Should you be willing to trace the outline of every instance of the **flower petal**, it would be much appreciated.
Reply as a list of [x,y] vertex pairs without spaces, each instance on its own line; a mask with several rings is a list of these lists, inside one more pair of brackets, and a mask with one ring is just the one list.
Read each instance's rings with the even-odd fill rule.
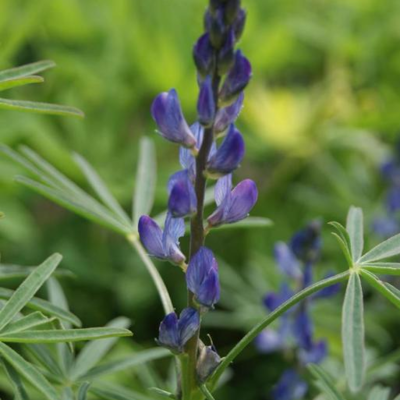
[[180,347],[180,339],[178,327],[178,319],[176,313],[169,313],[163,320],[160,325],[159,330],[159,334],[158,343],[162,346],[166,347],[174,351],[178,351]]
[[274,247],[274,256],[280,270],[291,278],[296,279],[300,279],[302,276],[302,274],[298,260],[296,258],[287,244],[283,242],[277,242]]
[[235,102],[228,106],[223,108],[218,111],[214,125],[214,129],[216,133],[220,133],[225,131],[231,124],[235,122],[241,111],[243,107],[244,93],[242,92],[239,96]]
[[178,325],[180,340],[180,344],[182,347],[186,344],[189,339],[191,339],[199,328],[200,324],[200,319],[199,314],[196,309],[190,308],[186,308],[181,312],[179,320]]
[[184,170],[176,173],[172,175],[168,183],[168,190],[170,194],[168,204],[168,209],[174,218],[180,217],[184,217],[192,215],[196,212],[197,208],[197,199],[195,191],[192,183],[190,179],[188,170]]
[[181,251],[179,247],[179,238],[183,236],[185,232],[185,226],[183,218],[173,218],[169,212],[166,217],[164,229],[163,236],[162,240],[165,254],[168,259],[174,263],[178,265],[185,261],[185,257]]
[[213,123],[216,109],[213,90],[211,77],[207,75],[207,78],[202,82],[199,95],[197,106],[198,119],[201,125],[208,127]]
[[164,251],[162,236],[163,236],[163,232],[156,222],[148,216],[144,215],[139,220],[138,229],[140,238],[143,245],[146,249],[150,255],[162,259],[164,259],[166,255]]

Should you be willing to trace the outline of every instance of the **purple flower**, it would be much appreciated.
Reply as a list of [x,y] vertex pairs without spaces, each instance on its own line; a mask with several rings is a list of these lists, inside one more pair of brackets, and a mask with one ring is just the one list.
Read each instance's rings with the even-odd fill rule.
[[228,33],[224,44],[220,50],[218,54],[218,71],[220,75],[223,75],[229,71],[232,67],[234,63],[235,59],[234,47],[235,45],[235,37],[234,30],[231,28]]
[[177,92],[172,88],[169,92],[164,92],[158,95],[153,102],[151,111],[153,118],[157,124],[161,135],[168,140],[180,144],[185,147],[192,148],[196,145],[196,141],[183,115]]
[[234,123],[242,109],[243,105],[244,95],[243,91],[239,96],[235,102],[228,106],[220,109],[217,113],[214,125],[214,130],[217,134],[223,132],[233,123]]
[[232,68],[229,72],[224,82],[220,92],[220,100],[222,104],[229,104],[237,98],[240,93],[248,84],[251,78],[252,74],[252,70],[251,65],[247,58],[243,56],[241,51],[239,49],[235,55],[235,60],[234,64]]
[[320,364],[327,356],[328,352],[328,346],[326,340],[322,340],[314,343],[314,341],[309,349],[305,349],[303,348],[299,349],[299,358],[302,365],[306,365],[310,363],[316,364]]
[[258,351],[261,353],[267,354],[281,349],[285,347],[284,341],[279,331],[272,330],[267,328],[262,331],[256,338],[254,343]]
[[208,127],[213,123],[216,109],[215,105],[214,96],[212,85],[212,81],[210,76],[208,76],[201,85],[198,101],[197,105],[198,119],[201,125]]
[[[319,291],[314,295],[311,297],[314,299],[329,298],[335,295],[339,292],[341,288],[341,285],[342,284],[338,283],[324,288]],[[328,272],[324,277],[324,279],[330,278],[330,277],[334,276],[334,272]]]
[[159,336],[157,342],[160,346],[166,347],[175,353],[182,353],[185,345],[189,339],[191,339],[199,328],[200,324],[200,318],[198,312],[192,308],[186,308],[181,312],[179,320],[176,313],[171,313],[166,316],[161,323],[159,329]]
[[297,232],[292,238],[290,242],[290,247],[292,251],[298,259],[306,263],[314,263],[319,258],[321,247],[321,221],[315,220],[310,223],[303,229]]
[[197,302],[202,305],[209,308],[213,307],[215,303],[219,300],[220,292],[218,272],[218,264],[211,250],[205,247],[201,247],[197,253],[192,258],[189,263],[186,274],[186,278],[187,286],[194,295]]
[[164,230],[162,230],[156,222],[150,217],[145,215],[140,218],[138,226],[138,229],[141,241],[143,245],[151,256],[164,260],[167,260],[175,264],[180,265],[185,261],[185,257],[179,247],[179,238],[184,235],[185,227],[184,222],[182,218],[172,218],[171,214],[168,212],[165,222]]
[[208,32],[199,38],[194,47],[193,51],[193,55],[196,66],[198,71],[202,76],[206,76],[212,71],[214,60],[214,55],[213,48],[210,41]]
[[393,215],[389,215],[391,216],[377,218],[373,221],[372,228],[378,235],[388,238],[395,235],[396,234],[400,231],[400,225]]
[[200,350],[198,359],[197,364],[197,376],[200,382],[205,382],[212,374],[221,362],[221,358],[218,354],[214,346],[203,346]]
[[230,174],[220,179],[219,179],[215,187],[215,197],[217,208],[211,216],[209,216],[207,220],[210,226],[215,227],[224,224],[233,223],[241,220],[247,217],[249,213],[254,206],[257,200],[258,194],[257,188],[255,184],[252,180],[247,179],[241,182],[232,190],[232,177]]
[[184,217],[192,215],[197,212],[197,199],[195,191],[189,175],[189,170],[183,170],[172,175],[168,183],[169,198],[168,205],[168,209],[174,218]]
[[308,351],[312,348],[313,326],[310,316],[305,307],[303,307],[297,314],[293,324],[293,335],[295,338],[299,347]]
[[236,40],[237,41],[240,39],[244,30],[247,14],[245,10],[241,8],[238,12],[238,13],[233,24],[233,28]]
[[305,395],[308,389],[308,385],[299,375],[296,371],[292,369],[287,369],[282,375],[279,381],[272,391],[272,396],[274,400],[298,400],[302,399]]
[[205,27],[209,34],[210,42],[214,48],[219,49],[223,45],[226,35],[226,26],[224,20],[224,12],[223,8],[218,8],[211,14],[208,10],[205,15]]
[[276,260],[280,270],[288,276],[293,279],[301,279],[302,275],[303,275],[300,266],[299,262],[296,258],[292,251],[286,243],[282,242],[277,242],[274,247],[274,256]]
[[282,283],[282,284],[278,293],[272,292],[267,293],[264,298],[263,302],[266,308],[271,312],[278,308],[280,306],[285,302],[291,298],[294,294],[290,287],[289,286],[286,282]]
[[210,178],[219,178],[232,172],[238,167],[244,156],[245,150],[245,146],[243,138],[239,131],[238,131],[232,123],[229,129],[227,136],[224,139],[221,145],[210,159],[207,165],[207,173]]
[[393,186],[389,191],[386,197],[386,207],[388,211],[389,214],[394,213],[400,210],[400,187],[396,186]]

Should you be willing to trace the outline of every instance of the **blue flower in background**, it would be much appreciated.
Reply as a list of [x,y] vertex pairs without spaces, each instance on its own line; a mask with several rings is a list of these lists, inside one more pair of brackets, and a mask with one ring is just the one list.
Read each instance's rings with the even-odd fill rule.
[[[303,366],[309,363],[320,363],[327,355],[328,348],[326,340],[314,340],[314,327],[310,311],[311,303],[317,299],[329,297],[335,295],[339,291],[340,285],[333,285],[318,292],[311,298],[288,311],[281,318],[279,327],[275,330],[269,328],[265,330],[257,337],[255,344],[258,350],[263,353],[268,353],[290,349],[294,349],[299,366]],[[289,243],[277,242],[274,248],[274,256],[280,271],[287,279],[282,283],[278,292],[270,292],[266,294],[263,300],[265,307],[271,312],[277,308],[294,295],[295,291],[300,291],[313,283],[313,267],[320,257],[321,249],[321,221],[312,221],[304,228],[294,234]],[[303,398],[308,388],[307,384],[294,369],[286,370],[272,392],[274,400],[295,400]]]

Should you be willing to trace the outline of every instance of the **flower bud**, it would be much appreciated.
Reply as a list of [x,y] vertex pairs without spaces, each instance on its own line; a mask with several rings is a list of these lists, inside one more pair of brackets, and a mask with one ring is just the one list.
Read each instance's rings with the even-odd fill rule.
[[210,377],[221,362],[221,358],[218,354],[214,346],[204,346],[200,348],[197,364],[197,376],[200,383],[203,383]]
[[235,55],[235,60],[234,65],[228,74],[224,82],[220,92],[220,100],[222,104],[231,104],[239,95],[242,90],[246,87],[249,82],[252,75],[252,70],[251,65],[247,58],[243,56],[240,50],[238,50]]
[[196,43],[193,49],[193,55],[196,67],[200,75],[205,76],[211,73],[213,69],[214,59],[214,51],[209,38],[209,34],[206,33],[200,37]]
[[209,161],[207,165],[207,175],[211,178],[215,179],[221,177],[230,173],[238,167],[244,156],[245,150],[245,146],[243,138],[239,131],[232,124],[228,132],[221,145],[217,150],[213,157]]
[[239,0],[230,0],[226,3],[225,10],[225,16],[227,24],[232,24],[235,20],[237,16],[240,9],[240,5],[241,1]]
[[211,250],[205,247],[201,247],[197,253],[192,258],[189,263],[186,274],[186,280],[188,289],[195,295],[195,300],[201,305],[207,308],[212,308],[219,299],[220,294],[220,290],[218,274],[218,265]]
[[229,71],[232,67],[234,63],[235,57],[234,53],[235,37],[233,29],[230,29],[228,33],[224,44],[220,50],[218,54],[218,71],[220,75],[223,75]]
[[217,137],[219,133],[225,132],[228,127],[235,122],[243,106],[244,94],[243,91],[239,96],[235,102],[228,106],[220,109],[217,113],[214,125],[214,131],[217,135]]
[[198,119],[201,125],[207,127],[211,126],[214,120],[216,108],[213,90],[211,77],[208,75],[201,85],[198,101],[197,105]]
[[180,144],[185,147],[190,148],[194,147],[196,145],[196,141],[183,115],[177,92],[173,88],[168,92],[164,92],[157,96],[153,102],[151,111],[153,118],[157,124],[161,135],[168,140]]
[[246,10],[245,10],[241,8],[238,12],[232,26],[234,31],[235,37],[237,43],[240,39],[243,33],[245,25],[247,15]]
[[161,323],[159,329],[159,336],[156,342],[161,346],[166,347],[174,353],[178,354],[183,352],[184,347],[188,340],[194,336],[200,325],[200,318],[198,312],[192,308],[186,308],[181,312],[179,320],[176,313],[171,313],[166,316]]
[[224,16],[223,9],[219,7],[214,13],[206,12],[205,17],[205,25],[206,29],[209,34],[210,41],[213,47],[217,49],[221,48],[225,40],[226,34],[226,26],[224,20]]
[[290,242],[290,247],[292,251],[298,259],[306,263],[314,263],[318,258],[320,254],[321,246],[321,222],[317,220],[310,222],[310,224],[303,229],[297,232],[292,238]]
[[190,179],[188,170],[183,170],[172,175],[168,183],[169,198],[168,205],[168,209],[175,218],[181,217],[181,218],[192,215],[197,212],[197,197],[192,183]]

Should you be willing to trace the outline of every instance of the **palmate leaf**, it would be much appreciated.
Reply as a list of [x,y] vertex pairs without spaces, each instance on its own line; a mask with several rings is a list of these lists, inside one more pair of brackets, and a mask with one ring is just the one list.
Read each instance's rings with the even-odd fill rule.
[[27,64],[23,66],[13,68],[1,71],[0,72],[0,82],[12,79],[16,79],[18,78],[25,77],[42,72],[48,69],[55,67],[57,65],[53,61],[49,60],[44,60],[38,62]]
[[363,296],[361,282],[358,274],[354,272],[350,275],[343,304],[342,317],[342,338],[344,358],[347,381],[350,389],[354,392],[358,391],[361,387],[363,383],[365,372],[365,359],[363,303]]
[[[36,267],[28,267],[16,265],[0,264],[0,281],[5,281],[17,279],[22,279],[27,277]],[[70,276],[70,277],[74,276],[72,272],[64,269],[57,269],[53,274],[53,276]]]
[[399,263],[378,262],[374,263],[362,264],[362,270],[366,270],[371,272],[373,273],[387,275],[400,275],[400,263]]
[[35,366],[27,361],[23,358],[16,352],[5,344],[0,342],[0,356],[4,358],[18,373],[33,385],[36,389],[42,393],[44,397],[50,400],[59,400],[58,395],[54,388],[48,381],[39,371]]
[[367,264],[391,257],[400,254],[400,234],[399,234],[392,237],[381,243],[365,254],[361,257],[360,262],[362,264]]
[[154,400],[154,398],[130,389],[125,388],[115,384],[103,384],[95,383],[89,388],[89,392],[94,394],[102,399],[109,400]]
[[91,384],[90,382],[83,382],[80,386],[78,390],[77,396],[77,400],[86,400],[87,396],[88,390]]
[[54,254],[32,272],[16,290],[0,311],[0,330],[4,328],[16,315],[33,297],[43,284],[50,276],[61,261],[62,257],[58,254]]
[[322,392],[328,396],[330,400],[345,400],[341,393],[337,390],[333,381],[330,375],[323,370],[320,366],[313,364],[309,364],[308,368],[315,379],[316,380],[316,384]]
[[43,78],[39,76],[28,76],[30,77],[26,77],[16,78],[0,81],[0,91],[4,91],[11,88],[15,87],[22,86],[34,83],[40,83],[45,82]]
[[11,365],[6,362],[2,361],[2,364],[7,376],[12,383],[14,391],[15,399],[16,400],[29,400],[29,397],[27,393],[23,383],[19,375],[16,371]]
[[[79,354],[71,368],[70,374],[71,378],[75,380],[83,376],[103,358],[116,342],[117,338],[114,337],[109,339],[105,340],[88,343],[82,350]],[[130,324],[130,320],[123,317],[121,317],[109,322],[104,329],[111,328],[128,328]]]
[[363,236],[363,214],[361,208],[351,207],[348,214],[347,218],[346,229],[349,235],[350,241],[350,246],[352,257],[352,262],[357,262],[362,254],[364,241]]
[[347,262],[349,267],[353,266],[353,262],[351,253],[351,249],[350,238],[348,233],[344,227],[339,223],[335,222],[331,222],[328,224],[332,226],[337,230],[338,234],[334,232],[332,233],[336,238],[338,241],[343,253],[344,253]]
[[374,386],[370,392],[369,397],[368,395],[368,400],[389,400],[390,392],[391,392],[390,388],[386,388],[378,385],[379,386]]
[[0,335],[8,334],[7,335],[16,333],[36,327],[43,325],[50,324],[55,319],[53,318],[49,319],[44,315],[40,312],[34,312],[17,320],[17,321],[9,323],[5,328],[0,331]]

